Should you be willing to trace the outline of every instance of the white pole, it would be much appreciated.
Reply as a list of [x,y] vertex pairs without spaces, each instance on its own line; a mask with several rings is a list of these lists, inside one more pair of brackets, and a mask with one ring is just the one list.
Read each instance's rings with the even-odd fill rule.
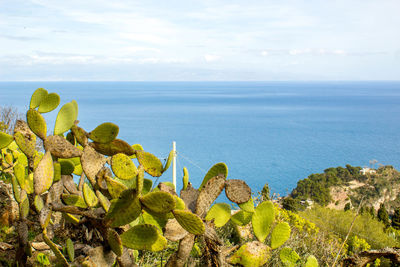
[[176,143],[177,142],[173,141],[173,165],[172,174],[173,184],[175,187],[175,192],[176,190],[176,186],[177,188],[176,181],[176,154],[177,156],[176,151]]

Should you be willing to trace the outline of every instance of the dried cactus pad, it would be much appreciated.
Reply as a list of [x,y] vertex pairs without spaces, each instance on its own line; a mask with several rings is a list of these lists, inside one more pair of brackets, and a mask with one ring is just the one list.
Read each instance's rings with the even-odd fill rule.
[[256,267],[264,265],[268,260],[270,256],[270,252],[271,250],[268,246],[263,243],[256,241],[252,241],[254,242],[249,242],[243,245],[230,257],[228,261],[232,264],[239,264],[245,267]]
[[224,163],[218,163],[214,165],[213,165],[207,173],[204,178],[198,190],[201,191],[202,189],[208,181],[209,180],[214,177],[219,175],[223,175],[226,179],[228,175],[228,168],[226,164]]
[[161,213],[161,214],[170,212],[171,210],[175,208],[175,202],[174,198],[171,194],[164,192],[161,191],[157,192],[152,192],[140,197],[140,201],[142,205],[150,211],[156,213]]
[[121,239],[117,232],[114,230],[109,228],[108,230],[107,228],[107,240],[113,252],[118,256],[122,256],[123,250],[122,240]]
[[208,180],[204,187],[202,191],[201,190],[197,199],[196,210],[196,214],[202,218],[206,215],[206,212],[212,203],[215,201],[222,191],[224,187],[225,183],[225,177],[222,175],[220,175]]
[[271,248],[274,249],[275,249],[279,247],[285,243],[290,237],[291,229],[288,223],[286,222],[282,222],[278,224],[274,227],[274,228],[271,235]]
[[0,132],[0,149],[2,149],[8,146],[13,140],[13,136],[10,135],[3,132]]
[[54,135],[52,136],[48,136],[45,141],[44,144],[46,151],[50,151],[53,156],[60,158],[67,158],[80,157],[83,153],[82,151],[73,145],[63,137],[58,135]]
[[44,98],[45,98],[48,93],[47,90],[46,90],[42,88],[39,88],[35,90],[31,97],[30,104],[30,109],[33,109],[39,106]]
[[142,250],[159,251],[165,248],[167,243],[166,239],[162,236],[158,234],[158,230],[155,226],[147,224],[140,225],[136,225],[126,232],[124,232],[121,236],[122,243],[127,247],[138,250]]
[[59,111],[56,119],[54,131],[54,135],[57,135],[62,134],[70,129],[74,125],[74,121],[75,121],[77,117],[77,113],[76,106],[72,103],[71,102],[63,105]]
[[118,139],[116,139],[112,141],[113,142],[103,144],[95,142],[89,144],[95,149],[95,150],[104,155],[111,156],[112,156],[119,153],[123,153],[129,156],[133,155],[135,152],[133,148],[126,142],[122,140]]
[[83,188],[83,193],[84,199],[86,203],[89,207],[93,207],[97,205],[98,203],[98,199],[95,193],[90,187],[87,183],[84,183]]
[[183,228],[190,233],[194,234],[195,235],[200,235],[204,234],[205,230],[205,226],[203,222],[200,217],[196,215],[189,211],[181,210],[173,210],[173,214],[176,219]]
[[56,109],[60,102],[60,98],[58,94],[54,93],[50,93],[45,96],[40,103],[39,107],[38,108],[38,112],[42,113],[46,113]]
[[293,250],[287,246],[280,251],[280,258],[282,262],[283,262],[285,266],[297,266],[297,264],[300,259],[299,255]]
[[106,215],[105,220],[111,222],[111,227],[117,227],[128,224],[136,219],[141,213],[141,207],[139,199],[134,189],[128,189],[121,194],[120,198],[116,200],[112,200],[107,214]]
[[90,132],[88,137],[95,142],[99,143],[103,143],[103,144],[112,142],[117,136],[119,131],[119,127],[116,125],[110,122],[106,122],[101,124],[95,128],[92,132]]
[[176,219],[169,219],[165,227],[165,230],[164,234],[165,238],[166,238],[171,241],[178,241],[184,238],[188,233],[177,221]]
[[86,146],[88,142],[87,134],[85,130],[75,125],[74,124],[71,128],[71,131],[79,144],[83,146]]
[[254,233],[257,238],[260,242],[264,242],[269,233],[271,225],[274,220],[274,215],[275,217],[273,203],[270,201],[266,201],[261,203],[260,203],[255,210],[255,211],[252,217],[252,224]]
[[47,190],[49,189],[53,182],[54,172],[53,161],[50,152],[46,152],[42,159],[40,161],[36,169],[35,169],[33,178],[34,184],[34,188],[35,194],[39,195],[43,193]]
[[133,162],[132,162],[131,158],[126,155],[122,153],[119,153],[111,157],[111,167],[114,173],[118,178],[127,180],[130,179],[134,178],[137,174],[137,169]]
[[86,146],[83,152],[83,154],[81,158],[82,168],[85,174],[91,182],[96,180],[95,179],[96,175],[102,168],[106,161],[106,158],[102,155],[98,153],[90,146]]
[[238,204],[244,203],[250,200],[251,196],[251,190],[249,186],[243,181],[241,180],[231,179],[226,181],[225,186],[225,192],[228,199]]
[[45,120],[41,114],[37,111],[33,109],[29,109],[31,110],[28,110],[26,115],[27,119],[27,124],[28,122],[29,127],[32,131],[34,133],[42,139],[44,140],[46,138],[47,128]]
[[205,218],[207,221],[214,220],[214,223],[215,227],[221,227],[225,225],[230,219],[231,215],[231,209],[229,204],[225,203],[215,203],[210,209],[207,214]]
[[148,152],[137,150],[136,153],[137,158],[139,162],[144,168],[147,173],[154,177],[158,177],[162,175],[163,167],[162,163],[157,157],[152,154]]

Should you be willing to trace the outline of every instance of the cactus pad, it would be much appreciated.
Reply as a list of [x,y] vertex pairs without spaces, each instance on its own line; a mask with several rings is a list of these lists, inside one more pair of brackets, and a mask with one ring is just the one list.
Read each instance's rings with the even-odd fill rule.
[[176,195],[174,195],[175,203],[175,207],[174,209],[183,210],[187,209],[186,208],[185,202],[180,198]]
[[152,225],[146,224],[141,225],[137,225],[133,227],[129,230],[121,235],[122,244],[130,248],[139,250],[143,250],[158,251],[162,250],[166,247],[167,243],[166,239],[158,233],[158,231],[156,227]]
[[165,172],[170,167],[172,160],[174,156],[174,152],[175,151],[171,150],[168,157],[164,167],[163,168],[162,172]]
[[164,228],[168,220],[166,214],[151,214],[145,211],[143,211],[142,216],[144,223],[153,225],[157,227],[161,232],[163,228]]
[[317,267],[319,266],[318,261],[315,257],[316,256],[311,255],[309,257],[308,255],[306,262],[305,267]]
[[42,228],[42,229],[46,229],[51,219],[51,210],[46,206],[44,206],[41,210],[39,214],[39,222]]
[[88,141],[87,134],[85,130],[75,125],[74,124],[71,128],[71,131],[76,139],[76,140],[80,145],[85,146],[87,145]]
[[243,226],[248,224],[251,220],[253,214],[245,211],[243,210],[241,210],[235,213],[235,214],[231,216],[231,221],[235,224],[239,226]]
[[69,237],[66,241],[66,250],[69,258],[71,262],[73,262],[75,257],[75,252],[74,245],[71,239]]
[[53,184],[50,189],[47,195],[46,202],[46,204],[55,203],[59,203],[61,200],[61,196],[63,192],[64,188],[63,182],[61,181],[57,181],[59,182],[53,182]]
[[231,216],[231,209],[229,204],[225,203],[215,203],[209,210],[205,218],[208,221],[214,220],[214,223],[215,227],[221,227],[225,225],[229,220]]
[[214,165],[213,165],[207,173],[204,178],[198,190],[201,191],[202,189],[208,181],[209,180],[214,177],[216,176],[223,175],[225,178],[226,179],[228,175],[228,168],[226,164],[224,163],[218,163]]
[[152,187],[153,181],[149,179],[144,179],[143,182],[143,188],[141,193],[143,194],[141,195],[147,194],[149,191],[150,193],[150,191]]
[[26,189],[25,188],[26,181],[25,183],[26,172],[25,168],[22,164],[18,162],[18,163],[14,165],[13,169],[14,171],[14,175],[16,178],[18,182],[18,183],[22,189]]
[[183,229],[176,219],[169,219],[165,227],[164,237],[171,241],[178,241],[184,238],[188,233],[185,229]]
[[65,266],[69,266],[68,262],[65,258],[64,256],[57,247],[48,237],[44,231],[43,234],[42,234],[44,242],[48,245],[56,256],[59,261]]
[[31,136],[30,134],[30,138],[26,138],[21,132],[15,132],[14,135],[14,139],[21,151],[28,157],[33,157],[35,153],[36,140],[36,136],[32,134]]
[[108,212],[110,205],[111,204],[109,200],[98,190],[96,190],[96,195],[101,205],[106,212]]
[[123,250],[122,240],[121,239],[117,232],[114,230],[109,228],[108,230],[107,228],[107,240],[112,250],[118,257],[122,256]]
[[196,215],[189,211],[181,210],[173,210],[172,212],[175,218],[182,227],[187,231],[195,235],[200,235],[204,234],[205,230],[205,226],[203,222],[200,217]]
[[76,120],[77,116],[77,112],[76,108],[74,104],[70,102],[63,105],[59,111],[56,119],[54,131],[54,135],[57,135],[62,134],[69,130],[74,124],[75,119]]
[[111,157],[111,167],[114,173],[118,178],[127,180],[130,179],[134,178],[137,174],[137,169],[133,162],[132,162],[131,158],[126,155],[122,153],[119,153]]
[[105,217],[105,220],[110,222],[112,227],[117,227],[128,224],[136,219],[141,213],[141,207],[139,199],[135,190],[133,189],[128,189],[121,194],[120,198],[112,201],[108,211]]
[[228,199],[235,203],[239,204],[244,203],[250,200],[251,196],[251,190],[249,186],[243,181],[241,180],[231,179],[226,181],[225,186],[225,192]]
[[119,153],[123,153],[129,156],[133,155],[135,152],[131,146],[126,142],[122,140],[118,139],[116,139],[112,141],[113,142],[103,144],[94,142],[89,144],[95,149],[95,150],[104,155],[111,156],[112,156]]
[[42,113],[46,113],[56,109],[60,102],[60,98],[58,94],[54,93],[49,93],[51,94],[47,94],[44,98],[43,97],[38,108],[38,112]]
[[6,148],[13,140],[13,136],[10,135],[6,133],[2,132],[0,132],[0,149]]
[[83,187],[83,196],[85,201],[87,205],[87,206],[92,207],[96,206],[98,203],[98,199],[95,193],[86,182],[85,184],[84,182]]
[[28,122],[29,127],[32,131],[34,133],[38,136],[43,140],[46,138],[47,130],[47,128],[45,120],[41,114],[37,111],[33,109],[29,109],[31,110],[28,110],[26,115],[27,119],[27,124]]
[[186,189],[188,185],[189,179],[189,175],[188,171],[186,167],[184,167],[183,170],[183,176],[182,180],[183,184],[183,189],[181,190],[186,190]]
[[147,173],[154,177],[158,177],[162,175],[163,167],[162,163],[161,162],[157,157],[152,154],[148,152],[138,150],[137,149],[136,154],[138,161],[144,168]]
[[37,212],[40,212],[44,205],[43,198],[42,200],[41,196],[37,195],[35,195],[34,201],[34,205]]
[[274,249],[278,248],[279,247],[285,243],[290,237],[291,229],[288,223],[286,222],[281,222],[275,226],[271,234],[271,248]]
[[21,202],[19,204],[20,215],[22,219],[26,219],[29,213],[30,208],[29,204],[29,200],[25,190],[22,190],[21,193]]
[[196,214],[202,218],[206,215],[206,212],[212,203],[215,201],[222,191],[224,187],[225,183],[225,178],[223,175],[219,175],[214,177],[210,179],[209,178],[207,182],[203,187],[203,189],[199,194],[196,205]]
[[127,190],[129,188],[123,184],[113,179],[108,176],[105,176],[106,181],[107,185],[108,191],[113,199],[115,199],[119,197],[123,191]]
[[46,151],[50,151],[53,156],[60,158],[68,158],[79,157],[84,153],[79,149],[77,148],[69,142],[63,137],[61,136],[55,135],[53,136],[48,136],[44,143],[44,148],[45,146]]
[[260,242],[264,242],[269,233],[271,225],[274,220],[274,207],[272,202],[270,201],[267,201],[260,203],[255,210],[255,211],[252,217],[252,224],[254,233],[257,238]]
[[[142,146],[139,144],[135,144],[133,145],[132,146],[132,147],[134,151],[139,150],[143,151],[144,150]],[[135,153],[129,157],[133,158],[132,159],[136,158],[136,154]]]
[[48,94],[47,90],[46,90],[42,88],[39,88],[35,90],[31,97],[30,104],[30,109],[34,109],[40,105],[42,101],[47,95]]
[[19,185],[18,187],[18,182],[16,178],[14,177],[16,176],[12,176],[11,178],[11,182],[13,191],[13,194],[15,199],[19,204],[21,201],[21,191]]
[[108,123],[103,123],[98,126],[92,131],[89,133],[88,137],[95,142],[105,144],[105,143],[109,143],[116,139],[117,136],[119,131],[119,127],[113,123],[107,122]]
[[78,195],[66,194],[62,194],[62,200],[68,205],[77,206],[75,207],[83,208],[87,208],[87,204],[86,203],[82,197]]
[[271,253],[270,254],[271,249],[266,245],[262,243],[257,241],[252,241],[254,242],[249,242],[243,245],[230,257],[228,261],[232,264],[239,264],[245,267],[258,267],[263,265],[267,262],[269,258]]
[[37,167],[34,172],[33,180],[34,184],[34,188],[35,194],[39,195],[45,192],[45,191],[49,189],[53,182],[54,172],[53,161],[50,152],[47,151],[43,157],[40,161]]
[[247,212],[253,213],[255,211],[254,207],[254,203],[252,198],[250,198],[249,201],[239,204],[238,205],[241,209]]
[[59,159],[59,163],[61,168],[61,175],[69,175],[73,173],[75,168],[73,162],[67,159]]
[[143,206],[150,211],[156,213],[167,213],[174,209],[175,205],[175,201],[172,195],[168,193],[160,191],[158,192],[152,192],[140,197],[140,201]]
[[101,170],[103,166],[106,162],[106,158],[102,155],[98,153],[90,146],[86,146],[83,151],[83,153],[81,159],[82,168],[85,174],[91,182],[93,184],[95,184],[95,180],[97,173]]
[[280,258],[283,264],[288,267],[295,267],[300,259],[299,255],[293,250],[287,246],[280,251]]

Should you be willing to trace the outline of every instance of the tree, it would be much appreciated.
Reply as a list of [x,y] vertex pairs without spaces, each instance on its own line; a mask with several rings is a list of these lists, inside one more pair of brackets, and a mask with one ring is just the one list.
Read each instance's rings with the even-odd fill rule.
[[378,208],[377,216],[378,220],[382,222],[387,226],[389,226],[389,216],[387,211],[383,203],[381,203],[379,210]]
[[344,211],[350,210],[351,208],[349,201],[347,204],[346,202],[346,205],[344,207]]
[[16,121],[23,118],[23,115],[20,113],[18,111],[15,107],[0,107],[0,131],[5,132],[9,134],[12,134]]
[[397,208],[394,213],[392,217],[392,224],[393,228],[397,229],[395,230],[400,230],[400,208]]
[[261,194],[262,201],[266,201],[270,200],[270,190],[267,182],[262,189]]

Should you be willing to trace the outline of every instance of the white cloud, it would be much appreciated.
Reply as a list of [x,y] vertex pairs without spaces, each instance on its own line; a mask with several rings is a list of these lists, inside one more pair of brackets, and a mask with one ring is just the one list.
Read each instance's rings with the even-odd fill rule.
[[220,60],[221,57],[217,55],[210,54],[206,54],[205,56],[204,54],[204,60],[205,58],[206,62],[214,62]]
[[268,56],[269,54],[269,52],[264,50],[264,51],[261,52],[261,55],[264,56]]

